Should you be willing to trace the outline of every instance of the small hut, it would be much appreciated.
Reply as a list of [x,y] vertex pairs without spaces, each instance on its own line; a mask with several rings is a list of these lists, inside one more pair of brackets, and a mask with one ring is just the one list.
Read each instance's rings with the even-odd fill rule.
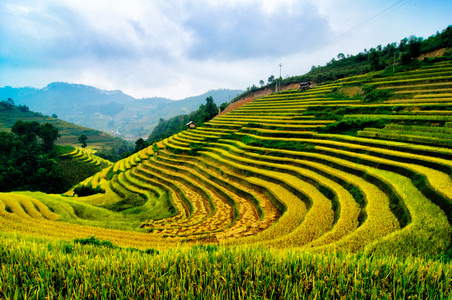
[[186,124],[188,128],[188,129],[192,129],[196,128],[196,123],[192,121],[191,121]]
[[303,82],[299,83],[299,86],[301,90],[306,90],[311,88],[312,86],[312,81],[305,81],[307,82]]

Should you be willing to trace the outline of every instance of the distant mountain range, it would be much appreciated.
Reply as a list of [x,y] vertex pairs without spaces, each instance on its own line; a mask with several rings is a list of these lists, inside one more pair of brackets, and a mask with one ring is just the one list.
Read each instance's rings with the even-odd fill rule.
[[237,95],[243,92],[242,90],[231,90],[227,89],[213,90],[198,96],[190,97],[179,101],[158,97],[137,99],[118,90],[108,91],[85,85],[54,82],[41,89],[30,87],[15,88],[7,86],[0,89],[0,100],[13,99],[16,105],[27,105],[31,110],[50,115],[56,114],[61,119],[79,125],[104,131],[132,141],[140,137],[146,138],[157,124],[160,118],[167,119],[180,114],[186,114],[199,108],[199,105],[203,104],[208,96],[212,96],[216,104],[219,105],[224,102],[228,102]]

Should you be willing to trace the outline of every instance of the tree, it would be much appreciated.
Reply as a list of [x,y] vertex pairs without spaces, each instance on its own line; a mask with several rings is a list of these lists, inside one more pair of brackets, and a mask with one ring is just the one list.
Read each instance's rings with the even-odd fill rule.
[[337,56],[337,57],[339,60],[344,59],[345,59],[345,57],[344,53],[339,53]]
[[262,80],[260,80],[259,83],[261,86],[261,87],[264,86],[265,82]]
[[205,111],[207,114],[209,118],[209,120],[216,116],[218,113],[218,109],[212,97],[213,96],[210,96],[206,98],[206,102],[207,102],[205,107]]
[[225,102],[221,104],[219,108],[222,113],[229,105],[229,103],[227,102]]
[[57,119],[58,117],[55,113],[54,114],[53,113],[51,117]]
[[420,55],[421,43],[423,39],[422,38],[418,38],[414,36],[411,36],[409,40],[408,51],[410,55],[411,58],[416,58]]
[[135,144],[135,148],[134,153],[135,153],[143,149],[144,149],[149,146],[144,140],[143,138],[138,138],[140,139],[136,140]]
[[58,132],[59,131],[56,127],[49,123],[45,123],[45,124],[39,126],[38,136],[42,139],[42,143],[44,150],[49,151],[53,149],[53,146],[56,139],[60,136]]
[[87,144],[86,142],[88,138],[87,137],[85,134],[82,134],[78,139],[78,141],[82,144],[81,147],[84,148],[88,145]]
[[15,104],[12,98],[8,98],[7,101],[3,100],[0,102],[0,106],[4,107],[4,108],[8,109],[12,108]]
[[9,107],[13,107],[15,104],[12,98],[8,98],[6,102],[7,103]]
[[273,76],[272,74],[268,79],[268,83],[270,83],[270,84],[274,82],[275,78],[274,74]]
[[422,43],[421,43],[423,39],[422,38],[418,38],[412,35],[408,41],[406,38],[403,40],[401,40],[408,44],[406,45],[405,43],[404,49],[406,49],[407,50],[402,53],[401,59],[403,64],[410,64],[413,59],[418,57],[420,54],[421,47]]
[[[0,191],[25,190],[39,190],[44,192],[57,193],[61,193],[69,187],[64,186],[61,169],[56,161],[57,155],[53,149],[53,139],[58,136],[58,129],[49,124],[39,125],[39,122],[27,122],[19,121],[14,124],[11,133],[0,132]],[[37,138],[38,136],[43,139],[44,144],[40,148]]]
[[20,105],[19,104],[18,109],[23,112],[27,112],[29,111],[29,107],[25,105]]
[[380,57],[380,53],[382,53],[378,51],[374,48],[371,48],[369,53],[368,58],[371,64],[371,70],[376,71],[380,70],[384,68],[384,63],[381,62]]
[[20,137],[25,137],[25,139],[27,143],[31,143],[36,142],[37,137],[39,133],[39,127],[40,127],[39,123],[35,121],[31,122],[24,122],[20,120],[15,123],[11,129],[11,131],[15,134]]

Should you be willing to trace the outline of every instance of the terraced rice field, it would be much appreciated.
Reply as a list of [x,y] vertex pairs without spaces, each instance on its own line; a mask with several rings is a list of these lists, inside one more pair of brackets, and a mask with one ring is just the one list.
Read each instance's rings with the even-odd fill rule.
[[102,168],[108,167],[112,165],[113,165],[113,163],[96,155],[91,151],[81,148],[76,148],[75,150],[69,153],[64,154],[63,156],[68,156],[72,158],[80,160],[80,161],[98,166]]
[[[194,242],[233,245],[265,245],[278,248],[292,247],[321,252],[363,252],[376,254],[427,255],[440,253],[450,247],[452,232],[452,108],[452,66],[451,62],[442,62],[423,69],[401,73],[388,77],[356,76],[304,91],[292,90],[254,100],[195,129],[184,131],[110,166],[81,184],[101,188],[106,193],[83,197],[46,196],[41,194],[25,193],[0,194],[0,225],[3,231],[12,231],[67,240],[95,235],[123,246],[164,248]],[[325,131],[338,120],[308,114],[313,110],[350,108],[362,109],[362,113],[347,114],[342,120],[385,120],[385,127],[359,129],[355,136]],[[394,91],[386,102],[365,103],[355,98],[336,98],[334,91],[360,85],[364,81],[375,88]],[[376,107],[384,108],[391,107],[398,108],[392,113],[365,112]],[[71,156],[90,157],[79,149]],[[57,200],[65,205],[57,207]]]

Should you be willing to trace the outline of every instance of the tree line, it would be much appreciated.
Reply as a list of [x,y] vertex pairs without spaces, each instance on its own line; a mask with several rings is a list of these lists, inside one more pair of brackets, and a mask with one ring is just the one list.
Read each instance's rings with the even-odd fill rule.
[[62,171],[58,164],[57,159],[58,155],[54,148],[54,143],[59,136],[58,129],[49,123],[41,124],[35,121],[29,122],[17,121],[12,128],[10,132],[0,132],[0,192],[6,192],[16,190],[37,190],[50,193],[64,192]]

